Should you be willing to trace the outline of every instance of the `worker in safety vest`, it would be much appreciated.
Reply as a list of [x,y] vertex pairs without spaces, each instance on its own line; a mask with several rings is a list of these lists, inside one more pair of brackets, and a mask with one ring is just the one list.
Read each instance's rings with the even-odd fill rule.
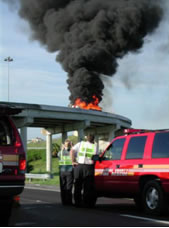
[[60,181],[61,199],[63,205],[72,205],[72,196],[73,178],[73,170],[72,163],[70,155],[70,151],[72,146],[72,142],[71,141],[67,139],[62,147],[62,150],[58,153],[59,161],[59,167]]
[[[94,204],[93,200],[95,199],[94,182],[94,166],[92,158],[92,156],[96,154],[97,152],[96,153],[97,148],[94,142],[94,135],[90,134],[87,137],[87,141],[82,141],[73,146],[70,153],[72,160],[72,164],[74,167],[74,178],[75,182],[74,187],[74,194],[75,206],[79,207],[83,206],[88,207],[92,207]],[[83,191],[83,196],[82,193],[82,189]]]

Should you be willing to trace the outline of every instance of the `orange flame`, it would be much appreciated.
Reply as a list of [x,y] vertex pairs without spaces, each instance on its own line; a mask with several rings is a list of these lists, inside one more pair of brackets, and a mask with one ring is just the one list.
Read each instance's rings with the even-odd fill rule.
[[99,102],[99,100],[94,94],[93,98],[93,102],[92,102],[88,104],[85,102],[80,100],[82,99],[78,98],[76,99],[74,105],[72,106],[76,107],[76,106],[80,108],[90,110],[90,109],[95,110],[101,111],[102,110],[101,107],[98,106]]

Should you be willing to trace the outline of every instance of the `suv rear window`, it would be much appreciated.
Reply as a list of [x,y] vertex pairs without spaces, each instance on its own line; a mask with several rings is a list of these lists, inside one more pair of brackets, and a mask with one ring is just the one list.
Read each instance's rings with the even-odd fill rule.
[[165,132],[161,133],[156,133],[154,140],[153,148],[152,153],[152,158],[169,158],[169,132]]
[[127,152],[126,159],[139,159],[143,158],[144,150],[147,137],[148,136],[141,136],[137,137],[132,137],[129,142]]
[[9,126],[9,122],[8,119],[4,117],[0,117],[0,146],[4,146],[11,145],[12,143],[12,129],[10,125]]
[[113,142],[108,148],[104,154],[103,159],[106,160],[119,160],[121,159],[121,155],[122,153],[123,147],[125,140],[125,138],[120,138],[122,139],[118,139]]

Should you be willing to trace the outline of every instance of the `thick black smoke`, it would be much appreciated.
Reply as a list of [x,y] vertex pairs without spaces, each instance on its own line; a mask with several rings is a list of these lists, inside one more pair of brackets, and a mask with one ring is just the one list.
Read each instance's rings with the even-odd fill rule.
[[56,59],[61,63],[64,69],[68,74],[68,87],[71,94],[70,99],[73,104],[76,98],[80,98],[88,103],[93,100],[92,96],[95,95],[101,100],[104,86],[100,77],[101,74],[112,76],[116,72],[118,64],[117,63],[118,58],[121,58],[129,52],[135,52],[142,47],[144,41],[144,37],[149,33],[153,32],[160,22],[162,15],[162,11],[159,5],[155,4],[156,0],[20,0],[20,9],[19,13],[22,18],[28,20],[33,32],[33,38],[40,41],[50,52],[54,52],[59,51]]

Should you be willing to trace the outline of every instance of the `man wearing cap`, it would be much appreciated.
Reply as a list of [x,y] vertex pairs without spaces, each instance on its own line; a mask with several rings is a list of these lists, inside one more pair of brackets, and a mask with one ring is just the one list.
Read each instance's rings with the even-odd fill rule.
[[70,155],[70,151],[72,146],[72,142],[68,139],[66,139],[64,145],[62,146],[62,150],[58,153],[59,161],[59,168],[60,184],[61,200],[63,205],[72,205],[72,196],[73,178],[73,170],[72,163]]
[[[74,178],[75,182],[74,189],[74,194],[75,206],[78,207],[84,206],[86,207],[90,207],[94,206],[95,201],[94,180],[94,163],[91,157],[97,153],[97,148],[95,143],[94,142],[94,135],[90,133],[87,137],[87,141],[82,141],[73,146],[70,152],[70,155],[72,160],[72,164],[74,167]],[[82,189],[83,191],[83,196],[82,193]]]

